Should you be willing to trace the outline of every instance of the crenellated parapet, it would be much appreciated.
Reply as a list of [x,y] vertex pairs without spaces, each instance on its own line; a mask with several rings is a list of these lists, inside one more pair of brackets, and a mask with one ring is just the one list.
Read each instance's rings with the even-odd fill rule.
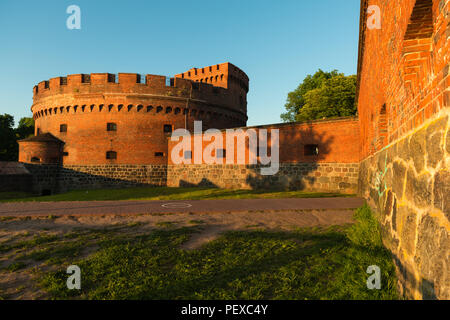
[[[225,86],[217,82],[221,79],[216,75],[217,83],[185,78],[177,76],[170,78],[164,76],[147,74],[143,75],[135,73],[121,73],[117,74],[105,73],[93,73],[89,74],[74,74],[63,77],[58,77],[43,81],[34,87],[32,111],[36,118],[42,116],[42,110],[86,105],[94,99],[96,104],[103,105],[109,105],[110,103],[123,104],[151,105],[150,100],[159,99],[170,101],[186,101],[187,107],[191,101],[217,108],[234,111],[246,119],[246,97],[245,88],[233,87],[231,75],[227,73],[223,75]],[[117,101],[118,97],[123,97],[122,101]],[[222,67],[222,71],[227,72],[226,68]],[[243,74],[243,79],[247,76]]]
[[42,81],[34,87],[33,104],[31,108],[35,122],[35,133],[37,137],[50,134],[64,143],[62,150],[58,150],[58,157],[54,156],[55,148],[47,141],[20,141],[23,162],[39,159],[39,163],[51,163],[59,161],[66,165],[129,164],[143,164],[160,165],[167,164],[168,159],[167,140],[175,129],[194,130],[194,121],[201,121],[204,130],[211,128],[221,129],[245,126],[247,121],[246,105],[246,75],[230,64],[215,65],[215,71],[223,72],[222,77],[218,74],[208,73],[208,81],[188,78],[187,74],[170,78],[158,75],[131,73],[122,73],[116,74],[106,73],[74,74]]

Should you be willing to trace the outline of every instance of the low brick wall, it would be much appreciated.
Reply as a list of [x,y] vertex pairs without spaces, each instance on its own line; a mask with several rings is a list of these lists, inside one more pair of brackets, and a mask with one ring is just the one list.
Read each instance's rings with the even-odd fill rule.
[[348,193],[353,194],[357,192],[358,174],[358,164],[315,163],[300,163],[296,164],[281,164],[278,173],[272,176],[261,176],[259,165],[168,165],[107,165],[77,166],[39,165],[25,164],[33,176],[33,190],[36,194],[65,192],[70,190],[144,186],[157,186],[184,187],[205,186],[232,189],[283,189]]
[[27,168],[33,175],[33,192],[40,194],[46,191],[54,193],[80,189],[90,189],[139,186],[166,186],[167,165],[78,165],[70,165],[61,167],[57,165],[38,165],[26,164]]
[[0,192],[16,191],[29,192],[31,191],[32,183],[32,175],[28,174],[21,174],[19,175],[0,175]]
[[23,164],[18,162],[4,161],[0,161],[0,192],[15,192],[13,191],[29,192],[31,191],[32,183],[32,176]]
[[234,189],[264,189],[279,188],[284,189],[317,191],[351,193],[357,193],[358,171],[359,165],[356,163],[345,164],[329,163],[291,163],[287,164],[281,164],[277,174],[270,176],[261,176],[260,171],[261,165],[214,165],[198,164],[178,166],[176,165],[168,165],[167,185],[172,187],[187,186],[213,186],[221,188]]
[[419,299],[450,299],[450,262],[449,258],[450,246],[450,175],[448,166],[450,162],[450,111],[447,110],[444,114],[432,120],[413,133],[387,147],[361,163],[359,177],[359,185],[360,195],[366,198],[376,210],[383,232],[383,240],[395,257],[401,290],[408,297]]

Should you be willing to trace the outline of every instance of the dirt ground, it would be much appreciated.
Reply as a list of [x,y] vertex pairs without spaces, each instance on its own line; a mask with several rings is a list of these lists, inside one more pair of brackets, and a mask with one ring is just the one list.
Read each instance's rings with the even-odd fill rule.
[[[1,218],[0,223],[0,244],[13,241],[18,238],[25,238],[29,239],[36,235],[44,234],[62,235],[76,231],[90,230],[110,228],[123,225],[138,225],[130,230],[138,234],[144,234],[156,228],[179,227],[197,225],[202,225],[202,232],[195,235],[181,247],[186,250],[193,250],[219,237],[221,233],[233,230],[250,230],[254,229],[275,230],[291,230],[295,228],[338,225],[345,225],[353,222],[353,210],[302,210],[300,211],[274,212],[222,213],[194,213],[130,215],[77,216],[45,217],[21,217]],[[30,261],[26,268],[15,271],[11,271],[7,269],[11,264],[12,256],[0,252],[0,296],[9,299],[40,299],[46,297],[39,290],[29,285],[36,268],[42,270],[52,267]],[[85,252],[86,257],[93,251],[91,247],[89,252]]]

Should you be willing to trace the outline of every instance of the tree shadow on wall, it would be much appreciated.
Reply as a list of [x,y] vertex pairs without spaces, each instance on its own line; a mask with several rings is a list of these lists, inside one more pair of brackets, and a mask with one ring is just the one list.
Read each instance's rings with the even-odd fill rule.
[[180,180],[179,183],[179,187],[184,188],[196,188],[194,187],[203,188],[219,188],[219,186],[218,186],[208,179],[206,178],[202,178],[202,180],[198,183],[192,183],[184,180]]
[[408,288],[403,287],[403,295],[407,298],[413,298],[413,293],[410,287],[418,289],[422,296],[422,300],[437,300],[436,291],[434,282],[427,279],[421,279],[419,283],[413,272],[410,271],[408,267],[404,265],[397,255],[391,252],[397,271],[397,275],[401,278],[399,280],[403,283],[408,283]]
[[283,127],[280,130],[279,148],[280,160],[279,170],[276,174],[264,176],[260,174],[261,165],[251,165],[247,167],[251,172],[247,175],[246,182],[252,189],[272,189],[274,188],[288,190],[329,190],[332,185],[342,183],[338,178],[335,182],[328,174],[333,168],[325,168],[324,171],[318,171],[319,166],[319,162],[325,160],[331,151],[331,144],[334,140],[334,136],[327,133],[322,133],[318,132],[314,129],[313,124],[309,123],[303,129],[295,125]]

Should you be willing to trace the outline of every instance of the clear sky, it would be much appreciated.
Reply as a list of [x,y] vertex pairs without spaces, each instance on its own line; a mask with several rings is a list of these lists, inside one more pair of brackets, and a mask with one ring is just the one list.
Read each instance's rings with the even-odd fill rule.
[[[248,96],[248,125],[278,123],[286,101],[287,93],[296,88],[306,75],[314,73],[320,68],[327,71],[335,69],[346,74],[356,74],[359,18],[359,0],[195,0],[138,0],[118,1],[88,0],[44,0],[38,1],[0,0],[0,114],[8,113],[14,116],[17,124],[22,116],[31,116],[32,88],[40,81],[69,74],[103,72],[117,73],[126,72],[172,76],[194,67],[200,67],[225,62],[231,62],[246,72],[250,79],[250,90]],[[66,28],[67,7],[74,4],[81,8],[81,30],[70,30]]]

